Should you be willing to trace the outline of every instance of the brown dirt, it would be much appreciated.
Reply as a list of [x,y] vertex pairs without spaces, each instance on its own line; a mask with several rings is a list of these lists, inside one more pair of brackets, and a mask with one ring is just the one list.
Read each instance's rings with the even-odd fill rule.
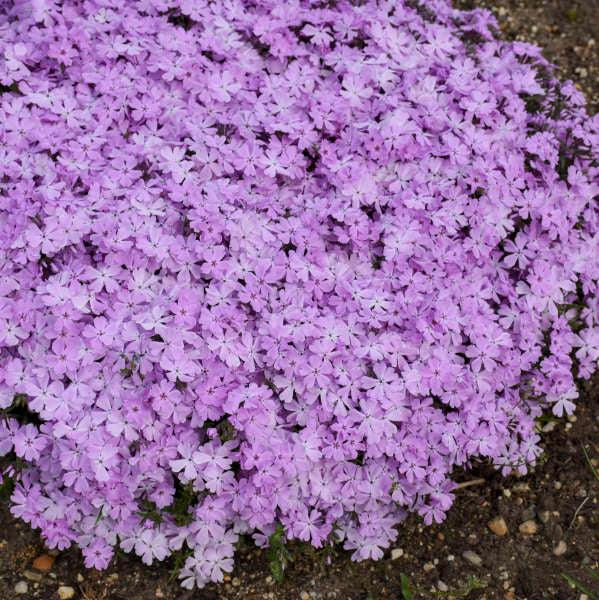
[[[329,565],[324,555],[310,555],[297,551],[282,583],[273,581],[265,553],[247,544],[237,555],[235,570],[225,583],[189,593],[170,580],[172,561],[146,568],[139,560],[125,555],[116,557],[106,572],[85,569],[79,550],[72,549],[59,554],[50,570],[38,582],[27,578],[36,575],[32,561],[44,551],[38,535],[10,516],[5,498],[0,503],[0,599],[19,598],[56,599],[59,585],[72,586],[76,592],[74,598],[84,600],[286,600],[401,600],[400,573],[405,573],[414,585],[425,590],[463,591],[468,576],[474,575],[487,583],[486,588],[469,593],[471,600],[555,600],[580,598],[580,593],[571,588],[561,574],[568,574],[599,594],[599,585],[583,568],[599,569],[599,481],[595,480],[582,452],[583,444],[594,461],[599,459],[599,376],[585,386],[575,419],[559,421],[551,433],[543,433],[546,452],[534,471],[524,477],[504,477],[483,466],[461,476],[462,481],[482,479],[481,483],[460,489],[445,524],[424,528],[420,519],[412,515],[402,526],[395,547],[403,549],[403,556],[392,561],[390,551],[379,562],[350,563],[348,553],[336,551]],[[542,46],[547,59],[559,66],[559,77],[576,81],[588,99],[590,113],[599,111],[599,0],[496,0],[455,0],[455,5],[465,10],[482,5],[496,12],[504,39],[532,41]],[[489,531],[488,522],[499,515],[506,519],[508,534],[501,537]],[[533,520],[538,528],[537,534],[521,534],[519,527],[525,520]],[[462,557],[470,549],[483,561],[478,567]],[[16,582],[27,581],[29,592],[19,597],[14,590]],[[566,552],[558,557],[554,552],[560,540],[566,543]],[[428,596],[415,592],[414,599]],[[452,598],[446,593],[436,597]]]
[[478,7],[486,8],[492,11],[498,20],[501,38],[512,41],[517,40],[536,44],[542,47],[544,57],[558,67],[557,74],[560,79],[574,81],[579,89],[585,94],[588,102],[588,111],[593,114],[599,112],[599,0],[454,0],[453,4],[457,8],[468,10]]

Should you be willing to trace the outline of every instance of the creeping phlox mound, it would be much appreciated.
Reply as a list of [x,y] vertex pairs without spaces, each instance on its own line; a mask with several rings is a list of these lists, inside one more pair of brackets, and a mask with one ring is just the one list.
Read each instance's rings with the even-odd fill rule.
[[12,512],[40,530],[50,547],[81,546],[88,567],[106,568],[116,547],[139,554],[147,565],[180,550],[182,585],[199,587],[231,570],[237,536],[249,533],[263,546],[275,530],[318,547],[340,542],[357,560],[382,557],[408,512],[418,512],[427,524],[442,521],[453,500],[452,470],[484,459],[504,471],[525,471],[540,453],[534,420],[549,409],[558,417],[575,409],[575,377],[589,377],[599,358],[599,168],[599,120],[587,117],[582,96],[571,83],[559,84],[536,46],[494,41],[489,12],[460,13],[443,0],[411,1],[205,0],[1,0],[0,5],[0,403],[0,451],[13,461]]

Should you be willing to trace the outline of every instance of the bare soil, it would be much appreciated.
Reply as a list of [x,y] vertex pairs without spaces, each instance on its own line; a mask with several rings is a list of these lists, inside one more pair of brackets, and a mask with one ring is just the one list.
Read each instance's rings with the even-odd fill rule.
[[[485,582],[487,587],[467,594],[471,600],[563,600],[583,598],[561,575],[566,573],[599,595],[599,584],[583,568],[599,570],[599,486],[584,456],[583,446],[599,469],[599,376],[585,385],[575,417],[555,423],[553,431],[543,433],[545,452],[537,467],[525,477],[505,477],[483,465],[459,476],[461,482],[476,482],[461,489],[444,524],[426,528],[418,517],[412,515],[403,525],[394,548],[404,553],[392,560],[390,551],[378,562],[351,563],[347,552],[338,550],[328,559],[320,554],[310,554],[292,546],[296,559],[287,568],[281,584],[273,579],[265,552],[247,544],[237,554],[235,571],[221,584],[189,592],[181,589],[175,579],[169,581],[174,565],[171,560],[149,567],[129,555],[118,555],[105,572],[85,569],[80,552],[74,548],[58,554],[50,570],[42,573],[33,567],[33,560],[45,552],[38,534],[9,515],[7,498],[0,499],[0,600],[19,598],[57,599],[59,585],[70,586],[75,590],[74,598],[85,600],[280,600],[402,600],[401,573],[405,574],[415,587],[435,594],[415,592],[413,598],[437,597],[456,598],[465,590],[469,575]],[[498,18],[502,39],[534,42],[543,47],[546,58],[559,66],[558,77],[575,81],[587,97],[591,114],[599,111],[599,0],[455,0],[455,6],[467,10],[479,5],[493,10]],[[487,523],[501,515],[509,531],[501,537],[492,532]],[[22,581],[28,584],[27,594],[16,594],[15,585]],[[470,550],[481,560],[479,566],[463,557]],[[536,533],[523,533],[519,527],[526,521],[531,529]]]

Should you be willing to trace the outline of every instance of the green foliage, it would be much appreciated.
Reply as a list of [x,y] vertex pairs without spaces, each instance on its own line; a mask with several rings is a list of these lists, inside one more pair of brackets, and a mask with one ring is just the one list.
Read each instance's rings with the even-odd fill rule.
[[164,514],[167,513],[173,516],[176,524],[180,526],[189,525],[193,520],[191,508],[197,504],[200,498],[206,495],[195,491],[192,481],[183,486],[178,480],[175,484],[176,492],[172,503],[164,508],[158,508],[155,502],[151,501],[146,498],[141,501],[141,510],[137,513],[141,518],[150,520],[157,525],[164,521]]
[[599,474],[593,465],[585,447],[583,445],[582,449],[587,463],[596,480],[599,482]]
[[127,378],[137,371],[138,367],[138,363],[141,357],[135,352],[132,357],[128,357],[123,352],[120,357],[123,358],[125,362],[125,367],[120,371],[123,377]]
[[141,502],[142,506],[142,510],[138,511],[138,515],[144,519],[148,519],[157,524],[163,523],[164,519],[160,511],[156,506],[155,502],[145,499]]
[[430,596],[436,598],[442,598],[451,597],[455,598],[460,597],[466,597],[474,590],[479,589],[483,589],[486,587],[486,583],[479,581],[477,577],[468,575],[466,587],[458,590],[443,592],[435,592],[413,587],[406,574],[402,572],[400,575],[400,587],[402,596],[402,600],[415,600],[414,594],[418,594]]
[[21,426],[30,423],[39,426],[42,422],[38,413],[29,410],[28,401],[28,394],[16,393],[13,397],[13,401],[11,405],[0,410],[0,419],[5,418],[15,418]]
[[403,600],[413,600],[412,587],[408,577],[402,572],[400,575],[400,583]]
[[183,486],[178,486],[173,502],[163,510],[174,516],[176,524],[180,526],[188,525],[193,521],[193,517],[190,511],[191,507],[197,504],[198,500],[198,494],[194,489],[192,481]]
[[[588,596],[592,600],[599,600],[599,597],[577,581],[565,574],[561,575],[573,586],[580,591]],[[585,567],[586,571],[595,579],[599,582],[599,575],[587,567]]]
[[269,547],[267,554],[271,571],[274,578],[277,582],[283,581],[284,571],[290,561],[292,563],[294,559],[293,555],[285,545],[284,538],[284,531],[283,526],[279,523],[276,530],[269,538]]
[[190,550],[185,544],[183,548],[177,551],[173,552],[174,564],[169,576],[169,583],[175,580],[179,572],[184,566],[186,559],[194,553]]
[[17,82],[13,82],[12,84],[8,86],[1,84],[0,85],[0,95],[9,92],[15,93],[20,95],[24,95],[23,94],[20,90]]
[[0,485],[0,497],[4,497],[12,495],[15,487],[15,478],[6,473],[2,477],[2,482]]

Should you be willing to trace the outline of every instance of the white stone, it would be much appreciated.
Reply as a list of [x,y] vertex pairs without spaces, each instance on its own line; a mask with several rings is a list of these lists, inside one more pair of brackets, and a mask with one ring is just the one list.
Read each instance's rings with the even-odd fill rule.
[[554,549],[553,552],[555,556],[561,556],[565,554],[567,550],[567,545],[565,541],[561,540],[560,540]]
[[68,586],[60,586],[57,592],[60,599],[61,600],[69,600],[75,596],[75,591],[72,587]]
[[519,529],[520,533],[527,535],[535,535],[538,531],[538,525],[534,520],[530,519],[520,524]]
[[18,594],[27,594],[28,592],[28,584],[24,581],[19,581],[15,586],[14,591]]
[[395,560],[403,556],[404,552],[403,549],[399,548],[394,548],[391,552],[391,559],[394,560]]
[[469,551],[466,551],[462,554],[463,558],[469,562],[470,563],[476,566],[481,566],[482,564],[482,559],[479,555],[472,551],[468,550]]

